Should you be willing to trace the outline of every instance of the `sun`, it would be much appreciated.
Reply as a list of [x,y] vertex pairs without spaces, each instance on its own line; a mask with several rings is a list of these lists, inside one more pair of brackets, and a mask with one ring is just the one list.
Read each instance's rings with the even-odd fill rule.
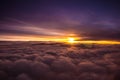
[[75,38],[68,38],[68,42],[70,43],[74,43],[75,42]]

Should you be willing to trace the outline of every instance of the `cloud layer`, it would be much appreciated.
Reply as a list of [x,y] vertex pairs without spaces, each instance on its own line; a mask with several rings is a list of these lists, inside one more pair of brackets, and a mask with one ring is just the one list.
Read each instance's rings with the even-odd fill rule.
[[120,55],[119,44],[118,46],[110,45],[112,46],[106,45],[92,45],[91,47],[87,46],[80,45],[76,45],[73,47],[65,44],[53,43],[49,43],[31,42],[0,42],[0,48],[1,46],[0,53],[0,79],[3,80],[39,80],[37,79],[46,80],[118,80],[120,79],[119,75],[120,69],[120,62],[119,55]]

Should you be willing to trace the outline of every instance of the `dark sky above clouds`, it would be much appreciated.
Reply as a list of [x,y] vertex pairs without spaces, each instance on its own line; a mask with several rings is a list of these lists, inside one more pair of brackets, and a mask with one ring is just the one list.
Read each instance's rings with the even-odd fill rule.
[[119,0],[1,0],[0,3],[0,36],[14,35],[17,36],[30,36],[28,35],[36,36],[36,35],[41,37],[42,36],[51,36],[49,37],[58,36],[65,36],[71,34],[75,34],[78,36],[84,38],[82,39],[97,40],[120,40],[120,4]]

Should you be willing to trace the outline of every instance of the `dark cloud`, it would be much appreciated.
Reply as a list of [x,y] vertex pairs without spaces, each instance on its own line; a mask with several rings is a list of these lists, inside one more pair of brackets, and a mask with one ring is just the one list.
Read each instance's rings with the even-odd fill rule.
[[16,80],[32,80],[29,76],[23,73],[23,74],[18,75],[16,78]]
[[76,67],[73,63],[69,61],[69,58],[65,59],[67,58],[62,57],[62,58],[57,60],[53,62],[51,66],[52,66],[53,71],[58,72],[75,72],[76,71]]
[[6,72],[2,71],[0,71],[0,79],[3,80],[7,79],[8,76]]
[[[120,46],[114,45],[94,45],[94,47],[93,48],[85,47],[78,45],[73,47],[67,46],[61,46],[64,44],[50,43],[44,43],[44,44],[40,42],[2,42],[0,45],[2,53],[0,53],[0,79],[3,80],[36,80],[40,79],[45,80],[70,80],[86,80],[90,79],[95,80],[119,80],[120,60],[119,58],[120,52],[119,48]],[[32,49],[32,51],[28,51],[31,49]],[[13,52],[13,50],[18,52]]]
[[78,27],[77,31],[76,29],[77,34],[79,34],[79,36],[83,36],[83,39],[94,40],[118,40],[119,42],[120,37],[119,39],[120,30],[119,32],[119,27],[118,26],[120,25],[115,26],[117,25],[111,25],[107,24],[109,25],[99,24],[86,24],[84,25],[78,25],[80,26],[84,26],[82,27]]

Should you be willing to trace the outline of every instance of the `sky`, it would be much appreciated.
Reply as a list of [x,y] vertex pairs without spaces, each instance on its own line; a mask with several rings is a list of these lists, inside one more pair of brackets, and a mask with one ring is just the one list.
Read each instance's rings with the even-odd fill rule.
[[79,39],[84,40],[111,40],[120,41],[120,4],[119,0],[1,0],[0,3],[0,40],[48,40],[59,39],[64,38],[70,36],[77,36]]

